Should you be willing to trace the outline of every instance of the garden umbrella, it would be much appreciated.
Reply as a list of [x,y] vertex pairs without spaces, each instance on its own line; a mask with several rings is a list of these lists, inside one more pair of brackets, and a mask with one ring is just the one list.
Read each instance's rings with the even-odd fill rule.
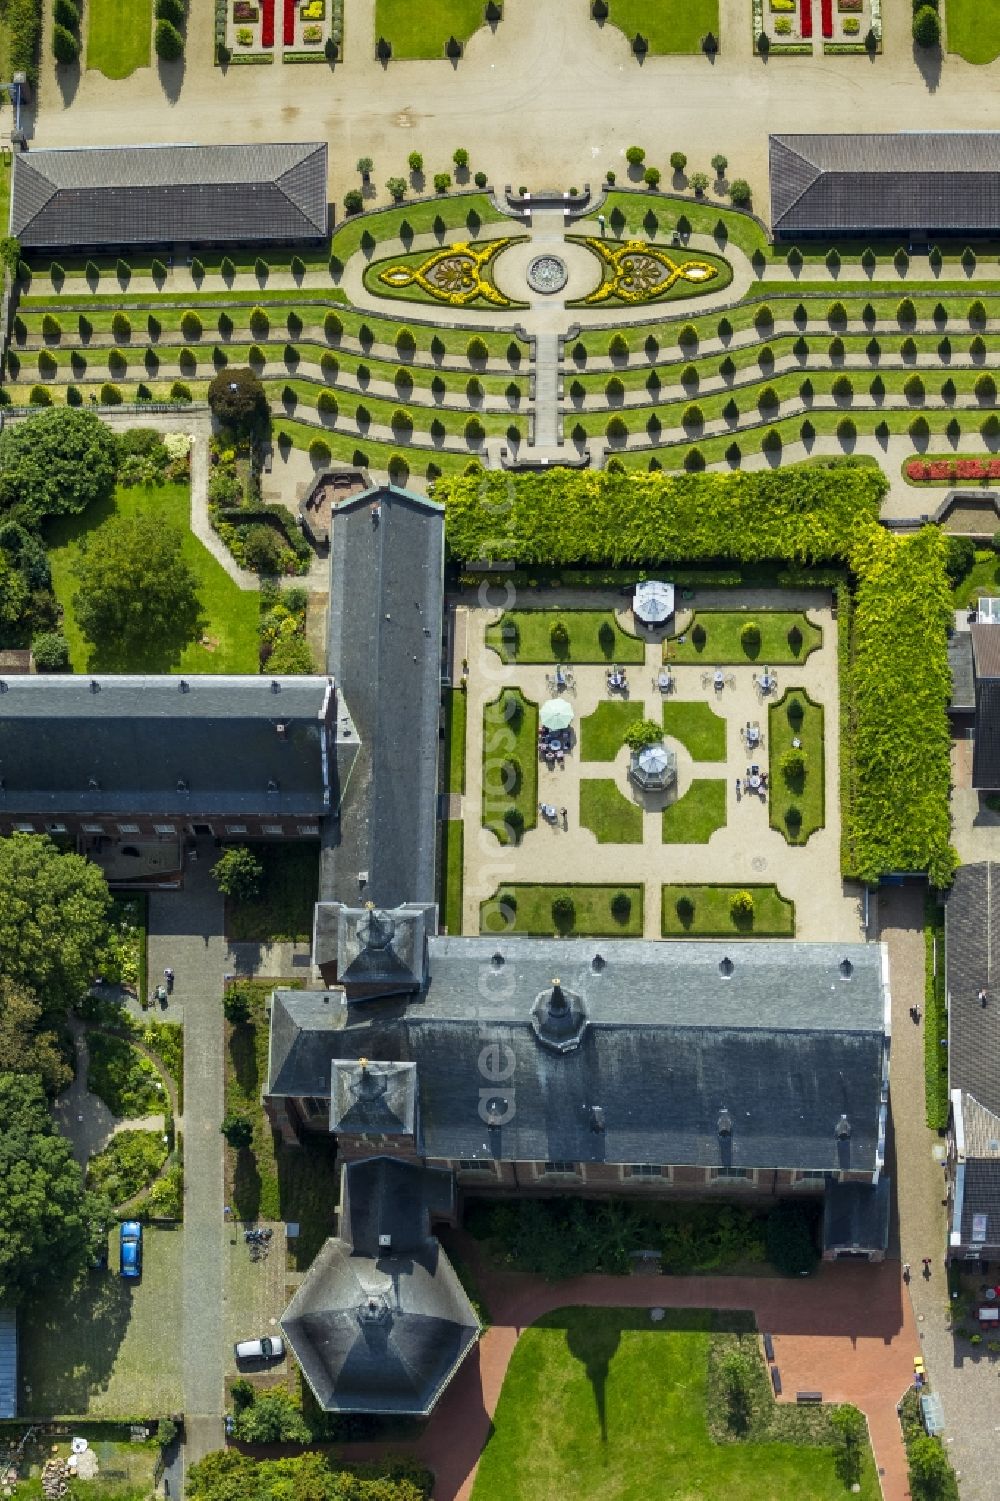
[[562,698],[555,698],[544,703],[540,710],[540,721],[544,728],[550,730],[562,730],[568,728],[574,718],[574,709],[568,701]]
[[665,621],[674,612],[674,585],[660,581],[650,580],[641,582],[636,586],[633,601],[633,609],[637,618],[647,623],[659,623]]
[[648,775],[662,775],[667,769],[670,764],[670,758],[665,748],[661,745],[652,745],[641,750],[638,759],[638,764],[642,771]]

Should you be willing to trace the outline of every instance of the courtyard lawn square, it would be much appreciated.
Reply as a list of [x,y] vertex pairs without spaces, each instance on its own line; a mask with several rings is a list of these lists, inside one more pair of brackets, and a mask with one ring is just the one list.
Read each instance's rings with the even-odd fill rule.
[[150,0],[87,0],[87,23],[86,68],[102,72],[109,79],[124,79],[141,67],[149,67],[152,23],[152,9]]
[[[506,884],[498,888],[494,895],[481,904],[480,915],[481,932],[488,934],[594,937],[642,937],[645,889],[640,885],[619,886],[581,883],[565,885]],[[563,906],[557,910],[555,904],[561,899]],[[566,898],[572,905],[571,909],[565,906]]]
[[676,739],[689,753],[695,762],[724,761],[726,757],[726,722],[709,704],[699,701],[665,700],[661,709],[665,734]]
[[518,844],[522,832],[537,824],[538,705],[526,699],[518,687],[504,690],[483,708],[483,737],[484,751],[482,797],[482,823],[484,828],[491,829],[501,844]]
[[[732,884],[663,884],[661,935],[666,938],[793,938],[795,934],[795,907],[793,902],[780,894],[776,886],[748,883],[743,886]],[[734,914],[733,899],[741,892],[749,893],[752,900],[752,911],[746,915]]]
[[702,663],[707,665],[785,664],[804,661],[822,642],[822,630],[807,619],[804,612],[769,610],[731,612],[707,610],[696,613],[683,635],[665,641],[663,649],[664,660],[671,663]]
[[484,24],[484,0],[428,0],[424,5],[414,5],[411,0],[375,0],[375,39],[384,38],[391,42],[393,59],[444,58],[446,44],[453,35],[462,44]]
[[580,755],[582,760],[593,761],[613,761],[621,750],[627,730],[645,717],[645,707],[642,702],[634,701],[609,700],[598,703],[593,712],[580,721]]
[[187,485],[166,484],[162,486],[120,487],[108,505],[90,508],[84,515],[52,519],[45,526],[44,539],[49,552],[54,592],[64,612],[61,628],[69,642],[73,670],[87,671],[92,650],[77,625],[73,602],[77,587],[75,570],[84,542],[100,545],[101,525],[115,515],[130,518],[146,511],[184,529],[182,556],[195,575],[205,625],[201,639],[186,646],[177,661],[159,661],[154,649],[137,655],[127,666],[132,673],[178,672],[191,673],[256,674],[258,670],[258,637],[259,595],[254,591],[241,590],[189,529],[190,499]]
[[726,783],[720,778],[695,778],[681,798],[662,810],[662,838],[664,843],[693,844],[706,844],[715,832],[726,825]]
[[622,630],[612,611],[569,609],[520,610],[506,613],[486,630],[486,644],[496,650],[503,661],[525,664],[561,663],[570,664],[614,663],[639,664],[644,661],[645,647],[643,642]]
[[[825,823],[824,709],[801,690],[789,688],[778,703],[771,705],[768,711],[768,748],[770,770],[770,825],[784,834],[790,844],[803,844]],[[787,775],[783,769],[783,758],[791,751],[799,751],[804,759],[804,776]]]
[[[747,1315],[669,1309],[661,1324],[651,1323],[649,1309],[564,1308],[544,1317],[521,1334],[511,1359],[472,1492],[473,1501],[551,1501],[552,1497],[676,1498],[680,1501],[777,1501],[842,1501],[851,1493],[839,1476],[834,1446],[802,1442],[800,1427],[790,1427],[802,1415],[792,1410],[781,1442],[754,1439],[717,1443],[708,1429],[709,1406],[721,1399],[710,1391],[709,1357],[716,1330],[746,1326]],[[876,1501],[880,1493],[871,1453],[865,1453],[859,1492],[863,1501]]]
[[643,810],[623,794],[614,779],[594,778],[582,781],[580,785],[580,823],[593,832],[599,844],[641,844],[643,840]]
[[647,40],[650,53],[696,53],[700,51],[702,40],[709,31],[719,38],[719,9],[717,0],[661,0],[610,0],[609,21],[620,28],[631,42],[638,32]]

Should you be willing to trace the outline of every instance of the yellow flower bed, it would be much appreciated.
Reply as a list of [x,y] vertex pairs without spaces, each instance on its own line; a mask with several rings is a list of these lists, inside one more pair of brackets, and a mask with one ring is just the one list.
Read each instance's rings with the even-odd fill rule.
[[797,7],[796,0],[770,0],[770,10],[774,13],[794,13]]

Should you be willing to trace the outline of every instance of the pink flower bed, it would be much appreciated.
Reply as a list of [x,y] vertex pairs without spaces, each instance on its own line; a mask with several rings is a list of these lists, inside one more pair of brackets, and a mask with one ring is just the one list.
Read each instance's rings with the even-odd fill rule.
[[861,12],[863,9],[863,0],[838,0],[838,11],[842,13],[851,12]]
[[800,0],[800,25],[801,35],[804,40],[808,40],[812,38],[812,9],[811,0]]
[[262,0],[261,46],[265,49],[273,48],[274,43],[274,16],[275,0]]
[[832,38],[833,34],[833,0],[821,0],[822,34],[824,38]]
[[285,46],[293,46],[295,41],[296,0],[284,0],[284,17],[283,40]]
[[1000,457],[994,458],[967,458],[926,460],[914,459],[907,462],[905,469],[907,479],[913,482],[1000,480]]

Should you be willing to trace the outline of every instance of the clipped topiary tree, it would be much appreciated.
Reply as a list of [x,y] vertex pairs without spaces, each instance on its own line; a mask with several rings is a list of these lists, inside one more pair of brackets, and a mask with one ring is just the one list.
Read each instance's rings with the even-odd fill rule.
[[752,922],[754,914],[754,900],[753,895],[748,889],[741,889],[734,892],[730,900],[730,914],[732,919],[737,926],[747,926]]
[[157,21],[154,33],[154,44],[157,55],[162,61],[175,61],[182,56],[184,48],[184,39],[182,34],[174,24],[167,20],[163,19]]
[[801,749],[791,748],[783,753],[780,762],[781,775],[789,789],[794,792],[801,792],[806,776],[806,758]]
[[747,621],[742,627],[740,635],[742,649],[748,657],[755,658],[759,655],[761,644],[761,632],[759,624],[754,621]]

